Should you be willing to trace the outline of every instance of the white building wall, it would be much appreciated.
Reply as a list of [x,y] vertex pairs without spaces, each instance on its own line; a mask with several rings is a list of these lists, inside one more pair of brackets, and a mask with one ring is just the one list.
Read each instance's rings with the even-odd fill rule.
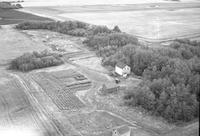
[[123,75],[123,69],[119,68],[120,67],[115,66],[115,72],[120,75]]
[[128,132],[120,136],[130,136],[131,135],[131,131],[128,131]]

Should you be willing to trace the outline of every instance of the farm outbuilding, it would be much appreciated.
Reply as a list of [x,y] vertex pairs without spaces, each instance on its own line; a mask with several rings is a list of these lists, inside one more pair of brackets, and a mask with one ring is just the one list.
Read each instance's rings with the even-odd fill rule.
[[126,76],[131,73],[131,68],[127,65],[123,63],[120,62],[116,64],[115,68],[115,72],[120,75],[124,77],[128,77]]
[[100,91],[100,94],[104,95],[112,93],[117,93],[120,88],[120,87],[115,84],[106,84],[108,85],[103,84],[99,91]]
[[115,128],[112,130],[112,136],[130,136],[131,134],[131,129],[127,126],[121,126],[123,127]]

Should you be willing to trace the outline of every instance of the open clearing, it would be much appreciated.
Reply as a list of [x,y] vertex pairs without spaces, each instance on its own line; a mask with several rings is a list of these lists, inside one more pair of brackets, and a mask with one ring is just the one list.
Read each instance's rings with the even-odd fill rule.
[[48,49],[48,47],[43,45],[44,44],[40,42],[36,42],[32,40],[26,35],[12,28],[12,26],[2,26],[2,28],[0,30],[0,50],[0,65],[2,65],[7,63],[11,60],[23,54],[23,53],[35,51],[41,51],[45,49]]
[[72,116],[71,115],[70,121],[76,128],[78,130],[83,134],[86,136],[94,136],[98,135],[102,133],[105,133],[105,131],[110,131],[111,133],[112,128],[119,126],[126,125],[131,125],[123,120],[113,116],[106,112],[95,112],[97,111],[89,113],[83,114],[79,114]]
[[51,19],[43,17],[38,16],[31,14],[26,13],[19,11],[11,9],[1,9],[0,7],[0,25],[16,24],[24,21],[39,21],[37,20],[44,21],[52,21]]

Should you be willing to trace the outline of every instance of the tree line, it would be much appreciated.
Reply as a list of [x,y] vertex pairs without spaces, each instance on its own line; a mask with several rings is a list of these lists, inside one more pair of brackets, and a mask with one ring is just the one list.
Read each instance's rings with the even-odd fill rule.
[[55,53],[50,53],[49,51],[45,50],[41,52],[37,52],[35,51],[31,53],[26,53],[21,56],[16,58],[10,62],[9,69],[23,71],[21,72],[26,72],[35,69],[43,68],[52,66],[56,66],[62,64],[63,64],[63,62],[59,55]]

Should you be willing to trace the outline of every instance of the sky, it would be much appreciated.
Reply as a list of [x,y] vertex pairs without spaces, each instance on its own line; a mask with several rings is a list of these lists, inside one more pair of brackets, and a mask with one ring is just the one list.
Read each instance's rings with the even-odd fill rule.
[[[131,4],[148,3],[165,2],[169,2],[170,1],[162,0],[24,0],[23,6],[54,6],[77,5],[90,5],[107,4]],[[200,1],[200,0],[182,0],[180,1],[187,2],[196,1]],[[15,1],[13,0],[0,0],[1,1]]]

